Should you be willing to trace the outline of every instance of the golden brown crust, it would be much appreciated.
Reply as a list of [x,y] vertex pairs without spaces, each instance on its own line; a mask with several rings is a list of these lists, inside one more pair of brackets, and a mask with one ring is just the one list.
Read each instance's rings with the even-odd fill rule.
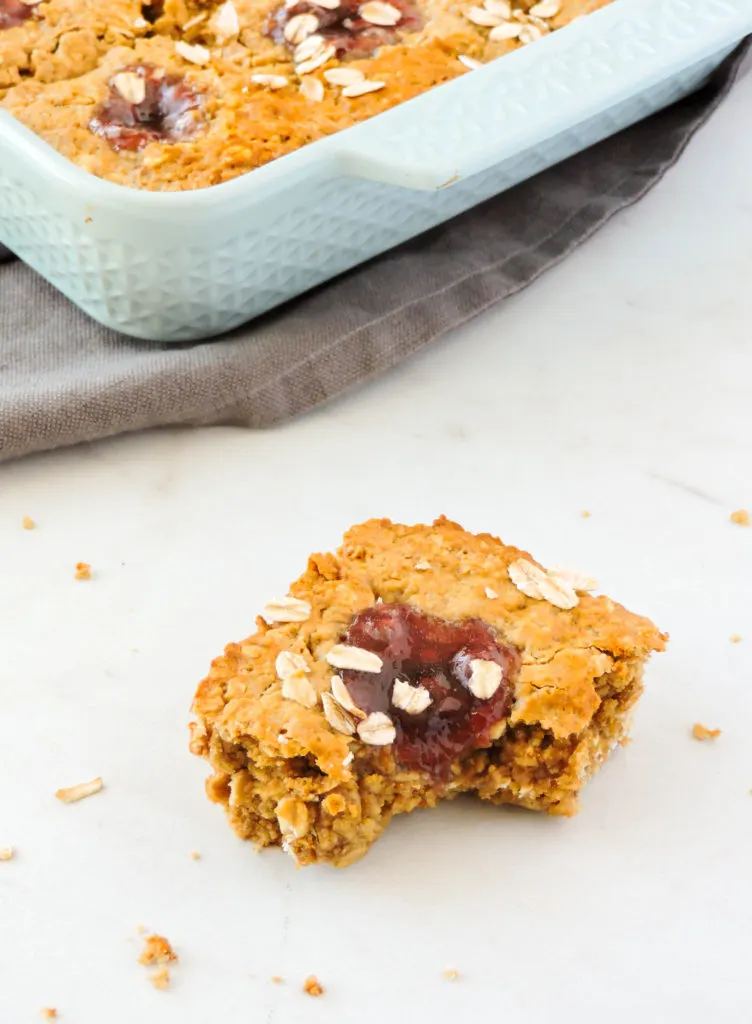
[[[471,790],[486,799],[569,814],[576,810],[578,789],[626,733],[629,713],[640,692],[643,661],[651,652],[663,650],[666,637],[649,621],[606,598],[583,594],[569,611],[523,595],[509,577],[509,565],[529,555],[487,534],[473,535],[443,517],[430,526],[402,526],[385,519],[368,521],[348,531],[337,554],[313,554],[303,575],[291,586],[290,595],[311,605],[306,621],[269,624],[259,618],[257,633],[217,658],[195,696],[191,749],[209,760],[215,771],[207,786],[210,797],[224,805],[237,832],[264,845],[284,843],[302,864],[321,859],[344,865],[361,856],[393,815]],[[319,701],[312,708],[285,697],[274,665],[284,650],[304,658],[307,678],[319,696],[329,690],[332,671],[324,656],[342,637],[355,615],[378,602],[409,604],[421,612],[451,620],[482,619],[520,651],[522,664],[508,721],[500,722],[494,744],[456,765],[447,783],[438,783],[395,764],[390,747],[372,747],[333,729]]]
[[[222,41],[214,29],[219,2],[167,0],[153,25],[144,20],[138,0],[50,0],[38,7],[38,16],[18,27],[0,32],[0,103],[67,157],[95,175],[124,185],[155,190],[178,190],[205,187],[225,181],[316,140],[360,122],[469,71],[458,56],[489,62],[523,44],[515,40],[491,41],[488,28],[477,26],[467,16],[475,0],[417,0],[425,21],[422,30],[399,34],[396,44],[382,46],[371,59],[348,60],[343,66],[361,71],[371,81],[384,81],[384,89],[349,99],[325,80],[324,73],[342,64],[334,59],[309,74],[325,88],[320,102],[304,97],[289,49],[264,35],[264,21],[280,0],[233,0],[240,26],[239,36]],[[192,138],[175,143],[151,142],[138,152],[118,152],[87,128],[93,112],[106,96],[110,78],[123,67],[144,61],[185,76],[204,98],[204,128]],[[562,0],[559,13],[549,19],[550,29],[558,29],[610,0]],[[176,51],[175,41],[205,48],[210,57],[199,66]],[[286,76],[288,84],[276,91],[251,79],[257,73]],[[532,6],[529,0],[515,0],[516,9],[523,14]]]
[[32,79],[41,84],[74,78],[94,69],[103,55],[113,46],[130,42],[143,33],[148,26],[142,16],[142,4],[137,0],[108,0],[94,4],[90,0],[48,0],[35,9],[34,16],[18,26],[0,32],[0,99],[6,91],[26,79]]

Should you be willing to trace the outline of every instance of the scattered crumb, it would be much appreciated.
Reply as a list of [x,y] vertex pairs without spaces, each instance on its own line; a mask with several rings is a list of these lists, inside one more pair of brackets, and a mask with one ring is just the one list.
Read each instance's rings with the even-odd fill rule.
[[12,860],[15,854],[14,848],[11,846],[7,846],[5,847],[0,847],[0,862],[4,861],[8,861]]
[[732,634],[729,639],[730,639],[730,642],[735,644],[738,643],[742,642],[742,638],[741,635],[737,634]]
[[45,1019],[49,1020],[58,1019],[58,1014],[57,1009],[53,1008],[44,1008],[41,1010],[41,1014]]
[[161,990],[165,990],[168,986],[170,982],[170,975],[168,970],[166,967],[161,967],[149,975],[149,979],[155,988]]
[[721,733],[721,729],[709,729],[701,724],[699,723],[695,723],[692,729],[692,735],[694,739],[701,741],[717,738]]
[[324,989],[319,982],[315,975],[310,975],[305,981],[303,985],[303,989],[309,996],[318,997],[324,994]]
[[752,519],[748,510],[744,509],[740,509],[731,513],[730,518],[732,522],[738,525],[748,527],[752,524]]
[[84,562],[78,562],[76,565],[75,580],[91,580],[91,565]]
[[63,802],[68,803],[76,802],[80,800],[95,794],[103,788],[103,781],[100,776],[90,781],[66,788],[62,788],[56,791],[56,797]]
[[31,530],[35,529],[36,525],[35,521],[29,516],[24,516],[22,520],[22,525],[24,530]]
[[145,934],[148,930],[146,926],[140,923],[137,927],[137,932],[140,934]]
[[195,861],[199,860],[201,855],[196,851],[194,850],[195,851],[191,851],[190,855],[191,859]]
[[591,512],[587,510],[583,510],[581,513],[581,517],[584,518],[590,518],[591,516]]
[[459,977],[459,972],[455,969],[445,969],[443,972],[443,976],[445,980],[450,981],[456,981]]
[[149,966],[155,964],[162,965],[177,960],[178,958],[171,946],[170,942],[164,937],[153,933],[144,940],[144,947],[141,955],[139,958],[139,963]]
[[280,976],[271,976],[271,981],[276,984],[282,984],[284,979]]

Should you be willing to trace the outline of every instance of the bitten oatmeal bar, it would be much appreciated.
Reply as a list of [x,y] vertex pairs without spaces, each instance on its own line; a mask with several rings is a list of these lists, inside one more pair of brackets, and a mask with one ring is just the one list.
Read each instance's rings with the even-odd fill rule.
[[605,0],[279,0],[159,0],[50,0],[36,4],[18,0],[0,0],[0,100],[0,104],[72,161],[97,176],[132,187],[154,190],[179,190],[206,187],[231,179],[308,143],[351,126],[538,39],[609,2]]
[[268,603],[252,638],[228,646],[197,690],[190,749],[208,759],[214,771],[207,784],[209,798],[223,805],[236,832],[262,846],[281,845],[301,864],[326,861],[342,867],[360,858],[394,816],[470,791],[487,800],[571,816],[578,808],[578,791],[627,733],[631,711],[640,694],[643,665],[650,652],[663,650],[666,638],[648,621],[606,598],[582,592],[595,584],[570,573],[546,571],[528,555],[487,534],[474,536],[443,517],[430,526],[404,526],[376,519],[350,529],[336,554],[315,554],[288,596]]

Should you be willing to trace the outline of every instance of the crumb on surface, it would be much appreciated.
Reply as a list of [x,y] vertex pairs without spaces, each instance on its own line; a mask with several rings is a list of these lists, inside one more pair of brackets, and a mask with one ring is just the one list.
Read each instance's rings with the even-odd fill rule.
[[160,990],[165,990],[168,986],[170,982],[170,973],[166,967],[162,967],[148,975],[149,979],[154,987]]
[[49,1020],[58,1019],[58,1013],[56,1008],[44,1008],[41,1010],[41,1014],[45,1019]]
[[581,513],[581,517],[584,518],[590,518],[591,516],[591,512],[587,510],[583,510]]
[[198,852],[194,850],[190,852],[190,856],[192,860],[197,861],[199,860],[201,856],[199,852]]
[[70,787],[62,788],[57,790],[55,796],[64,803],[72,803],[93,795],[102,790],[103,786],[103,781],[101,777],[97,777],[93,780]]
[[738,525],[749,527],[752,523],[752,519],[748,510],[744,509],[740,509],[731,513],[730,518],[732,522]]
[[138,962],[144,965],[151,965],[156,964],[163,965],[178,959],[177,955],[174,951],[169,941],[165,937],[155,934],[146,937],[144,941],[144,947]]
[[15,854],[15,849],[11,846],[4,846],[0,848],[0,862],[4,861],[8,861],[12,860]]
[[717,738],[721,733],[721,729],[710,729],[699,723],[695,723],[692,729],[692,737],[699,741],[703,741]]
[[78,562],[76,565],[75,580],[91,580],[91,565],[84,562]]
[[284,979],[280,976],[276,975],[271,977],[271,981],[276,984],[282,984]]
[[445,980],[450,981],[456,981],[459,977],[459,973],[456,969],[448,968],[443,971],[443,976]]
[[742,642],[742,636],[738,634],[732,634],[729,639],[730,639],[730,642],[736,644]]
[[24,516],[22,520],[22,525],[24,530],[31,530],[35,529],[36,525],[35,521],[29,516]]
[[309,996],[318,997],[324,994],[324,989],[315,975],[310,975],[305,981],[303,985],[303,989]]

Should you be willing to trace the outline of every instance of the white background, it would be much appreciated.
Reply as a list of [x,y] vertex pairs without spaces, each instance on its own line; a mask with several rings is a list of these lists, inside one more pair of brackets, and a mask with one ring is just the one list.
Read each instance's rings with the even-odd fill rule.
[[[752,77],[747,77],[660,187],[537,285],[368,387],[287,427],[260,434],[237,429],[161,432],[26,460],[0,469],[0,844],[17,847],[16,860],[0,864],[0,1024],[37,1022],[41,1006],[57,1006],[62,1024],[256,1024],[496,1021],[721,1024],[749,1020],[752,884],[752,531],[730,524],[729,512],[752,505],[752,130]],[[346,870],[296,868],[281,852],[258,855],[234,836],[201,790],[206,767],[187,753],[186,721],[194,686],[225,642],[248,635],[259,607],[299,573],[310,550],[331,548],[347,524],[378,514],[418,522],[442,513],[533,550],[539,558],[596,573],[604,589],[671,632],[670,651],[652,662],[632,742],[585,791],[583,814],[569,822],[463,802],[396,821],[363,862]],[[181,956],[169,992],[157,992],[138,963],[140,923],[167,935]],[[67,807],[54,799],[55,789],[102,774],[107,788],[92,799]],[[701,745],[688,736],[694,721],[723,728],[719,740]],[[314,971],[328,990],[320,1001],[301,993],[302,979]],[[72,580],[78,560],[93,563],[92,582]],[[34,516],[38,530],[22,532],[21,516]],[[454,984],[441,977],[447,966],[462,974]]]

